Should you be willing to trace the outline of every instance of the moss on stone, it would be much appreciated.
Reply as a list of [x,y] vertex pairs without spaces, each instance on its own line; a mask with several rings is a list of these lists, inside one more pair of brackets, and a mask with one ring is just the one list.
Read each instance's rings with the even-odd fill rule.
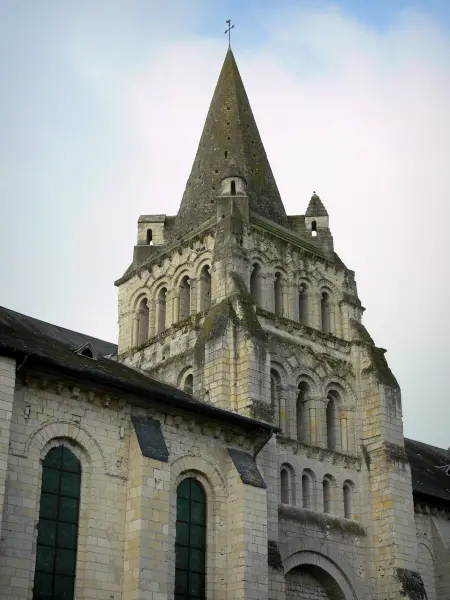
[[427,595],[421,575],[417,572],[402,568],[396,568],[396,577],[402,586],[401,593],[410,600],[427,600]]
[[371,463],[371,458],[366,446],[363,443],[361,446],[362,453],[366,466],[367,469],[370,473]]
[[388,442],[384,442],[386,456],[390,462],[400,463],[404,465],[409,464],[408,456],[404,447],[399,445]]
[[259,400],[254,400],[250,401],[249,408],[249,416],[257,420],[265,421],[271,423],[274,421],[274,411],[271,405],[266,402]]
[[279,505],[279,512],[284,516],[306,524],[313,525],[319,528],[322,532],[332,531],[345,537],[366,536],[366,530],[356,521],[335,517],[328,514],[322,513],[287,505]]
[[278,547],[278,543],[273,540],[268,540],[268,565],[279,572],[283,571],[283,566],[280,552]]
[[207,342],[219,338],[225,331],[230,320],[233,319],[234,313],[230,300],[227,298],[217,304],[213,305],[208,312],[201,328],[194,347],[194,354],[197,367],[198,366],[204,363],[205,346]]
[[242,278],[238,273],[233,271],[234,272],[230,272],[230,277],[234,284],[235,288],[235,293],[229,298],[232,300],[236,300],[240,310],[235,315],[239,325],[243,326],[246,331],[257,341],[265,346],[266,344],[266,336],[257,318],[253,300]]
[[374,341],[369,334],[367,330],[362,323],[352,319],[351,324],[358,333],[362,342],[365,344],[370,356],[370,366],[362,370],[362,374],[373,374],[379,383],[395,389],[399,389],[399,385],[388,364],[384,355],[386,351],[385,349],[376,347]]

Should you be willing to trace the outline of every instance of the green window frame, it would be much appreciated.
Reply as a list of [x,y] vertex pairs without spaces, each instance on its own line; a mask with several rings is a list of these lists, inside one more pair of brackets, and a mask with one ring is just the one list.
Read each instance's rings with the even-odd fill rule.
[[206,533],[207,513],[206,496],[203,488],[199,482],[192,478],[186,478],[179,485],[177,489],[177,508],[175,554],[175,600],[205,600],[206,558]]
[[80,495],[81,485],[81,466],[79,460],[67,447],[60,445],[49,450],[42,464],[42,485],[41,489],[36,558],[33,592],[33,600],[73,600],[75,580],[78,537]]

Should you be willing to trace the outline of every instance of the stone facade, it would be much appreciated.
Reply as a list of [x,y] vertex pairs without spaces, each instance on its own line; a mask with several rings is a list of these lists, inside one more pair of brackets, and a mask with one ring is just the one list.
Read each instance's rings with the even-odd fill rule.
[[[315,193],[305,215],[286,216],[233,56],[228,51],[180,212],[176,218],[159,215],[140,216],[132,265],[119,280],[119,338],[116,356],[106,360],[128,366],[122,373],[145,372],[155,380],[186,391],[196,399],[174,404],[160,399],[157,382],[144,402],[117,377],[115,385],[82,372],[94,364],[80,363],[78,377],[54,363],[53,367],[18,360],[17,349],[0,360],[1,507],[0,588],[4,600],[31,599],[34,580],[43,462],[49,450],[62,445],[70,449],[82,465],[75,596],[78,600],[182,600],[195,598],[175,590],[175,555],[178,485],[188,477],[199,482],[207,497],[205,599],[292,600],[296,598],[346,600],[445,600],[450,586],[446,570],[450,532],[446,517],[414,506],[411,476],[403,438],[400,389],[383,355],[364,327],[354,274],[336,255],[327,212]],[[215,148],[209,156],[204,145]]]

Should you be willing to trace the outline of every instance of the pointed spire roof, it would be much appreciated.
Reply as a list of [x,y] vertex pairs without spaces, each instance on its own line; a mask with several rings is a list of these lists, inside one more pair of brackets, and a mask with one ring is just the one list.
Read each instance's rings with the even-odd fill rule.
[[238,177],[245,180],[246,182],[246,178],[239,166],[237,165],[234,157],[233,156],[225,170],[226,171],[222,174],[221,181],[222,181],[227,178],[232,177]]
[[318,216],[328,216],[328,213],[326,209],[319,196],[314,192],[313,193],[306,211],[305,216],[309,217]]
[[173,237],[180,237],[196,228],[215,214],[215,199],[219,193],[220,183],[232,159],[246,180],[250,209],[282,225],[286,225],[286,213],[259,134],[242,80],[232,50],[228,49],[208,113],[192,169],[172,231]]

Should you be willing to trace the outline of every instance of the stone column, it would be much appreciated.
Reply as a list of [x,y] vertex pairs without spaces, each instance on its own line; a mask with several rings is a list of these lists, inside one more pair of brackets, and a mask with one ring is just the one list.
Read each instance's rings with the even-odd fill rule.
[[194,314],[199,311],[200,303],[200,299],[198,298],[198,294],[199,288],[197,279],[190,278],[190,292],[191,296],[190,309],[190,314]]
[[268,311],[273,312],[275,311],[274,292],[274,281],[275,279],[272,273],[262,275],[262,308]]
[[[180,319],[180,298],[179,294],[178,294],[174,296],[173,301],[173,309],[172,322],[175,323],[179,321]],[[192,300],[192,292],[191,294],[191,302]]]
[[289,386],[278,386],[279,410],[279,425],[281,429],[284,436],[288,437],[290,436],[289,427],[289,404],[288,400],[289,396]]
[[134,313],[133,312],[132,321],[132,334],[131,347],[138,345],[139,339],[139,318],[138,314]]
[[348,453],[348,438],[347,419],[347,415],[341,411],[340,416],[340,431],[341,443],[340,448],[341,446],[341,452],[346,453]]
[[312,292],[310,296],[311,302],[311,308],[312,318],[310,326],[316,329],[321,329],[321,296],[319,292]]
[[298,388],[294,385],[286,386],[287,404],[287,409],[288,421],[287,425],[286,436],[292,439],[297,439],[297,404]]
[[291,318],[290,311],[289,303],[291,286],[286,279],[282,279],[282,316],[286,318]]
[[306,402],[306,408],[308,412],[308,426],[309,440],[309,444],[315,446],[319,445],[320,441],[320,419],[317,418],[317,408],[315,399],[311,399]]
[[156,309],[158,305],[154,300],[153,300],[149,302],[149,338],[153,337],[157,332],[156,313]]

